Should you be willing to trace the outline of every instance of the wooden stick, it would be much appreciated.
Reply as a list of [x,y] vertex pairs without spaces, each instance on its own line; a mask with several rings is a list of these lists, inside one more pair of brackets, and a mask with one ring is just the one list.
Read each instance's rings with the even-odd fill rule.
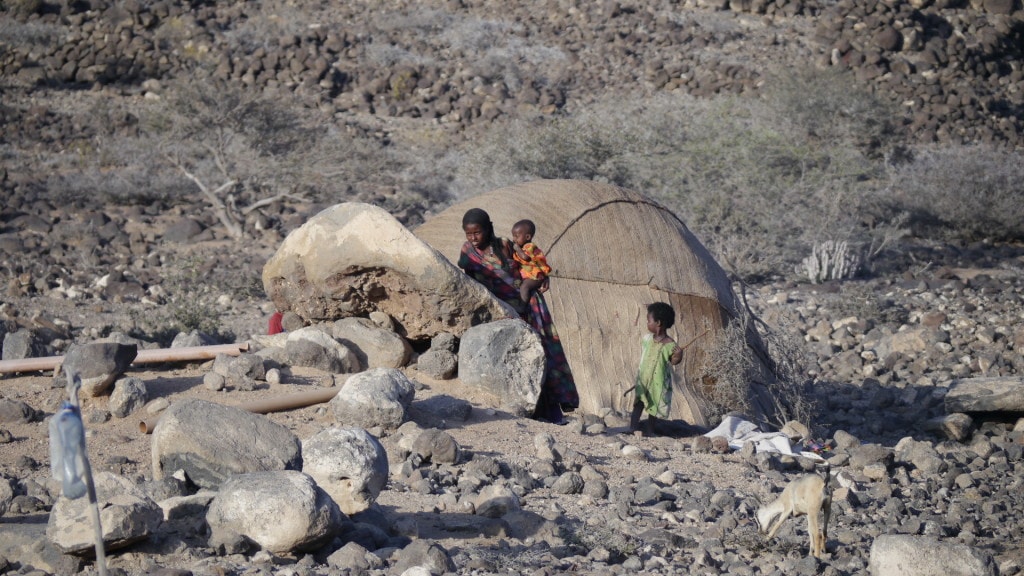
[[[255,400],[234,406],[250,412],[261,414],[283,411],[310,406],[328,401],[334,398],[342,388],[338,386],[310,391],[298,392],[261,400]],[[151,434],[161,415],[157,415],[149,419],[140,421],[139,430],[144,434]]]
[[[236,356],[250,348],[248,343],[229,344],[161,349],[140,349],[132,364],[144,364],[213,359],[220,353]],[[45,357],[0,361],[0,373],[41,371],[59,368],[63,360],[63,356]]]

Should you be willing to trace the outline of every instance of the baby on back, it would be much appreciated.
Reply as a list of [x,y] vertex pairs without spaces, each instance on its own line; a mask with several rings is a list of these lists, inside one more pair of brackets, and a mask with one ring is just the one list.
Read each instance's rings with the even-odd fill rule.
[[520,289],[520,297],[525,302],[529,302],[533,292],[543,285],[545,280],[551,272],[551,268],[547,263],[545,255],[532,241],[536,231],[535,224],[530,220],[523,219],[512,226],[512,244],[514,252],[513,257],[519,264],[521,280]]

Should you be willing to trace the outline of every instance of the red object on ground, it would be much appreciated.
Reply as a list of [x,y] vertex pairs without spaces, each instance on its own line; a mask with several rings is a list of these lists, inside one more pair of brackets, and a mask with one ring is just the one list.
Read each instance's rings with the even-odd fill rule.
[[282,322],[283,314],[280,312],[276,312],[269,318],[268,329],[268,334],[271,335],[283,332]]

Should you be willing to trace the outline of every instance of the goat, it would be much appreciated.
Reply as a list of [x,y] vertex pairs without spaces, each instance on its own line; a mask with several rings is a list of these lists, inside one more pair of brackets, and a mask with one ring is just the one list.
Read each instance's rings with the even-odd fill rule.
[[[807,474],[789,483],[778,498],[766,505],[760,506],[755,514],[759,532],[763,534],[767,533],[767,538],[772,539],[788,517],[793,516],[807,515],[810,541],[810,553],[818,559],[824,551],[827,539],[832,497],[829,487],[830,468],[826,465],[824,478],[817,474]],[[822,521],[819,527],[819,511],[822,515]]]

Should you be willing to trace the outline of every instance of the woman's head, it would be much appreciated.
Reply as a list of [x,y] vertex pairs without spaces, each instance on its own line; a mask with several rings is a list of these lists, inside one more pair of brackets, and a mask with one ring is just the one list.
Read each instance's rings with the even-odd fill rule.
[[474,208],[467,211],[464,215],[462,222],[462,226],[468,241],[477,249],[491,244],[494,238],[494,230],[493,225],[487,212],[478,208]]

